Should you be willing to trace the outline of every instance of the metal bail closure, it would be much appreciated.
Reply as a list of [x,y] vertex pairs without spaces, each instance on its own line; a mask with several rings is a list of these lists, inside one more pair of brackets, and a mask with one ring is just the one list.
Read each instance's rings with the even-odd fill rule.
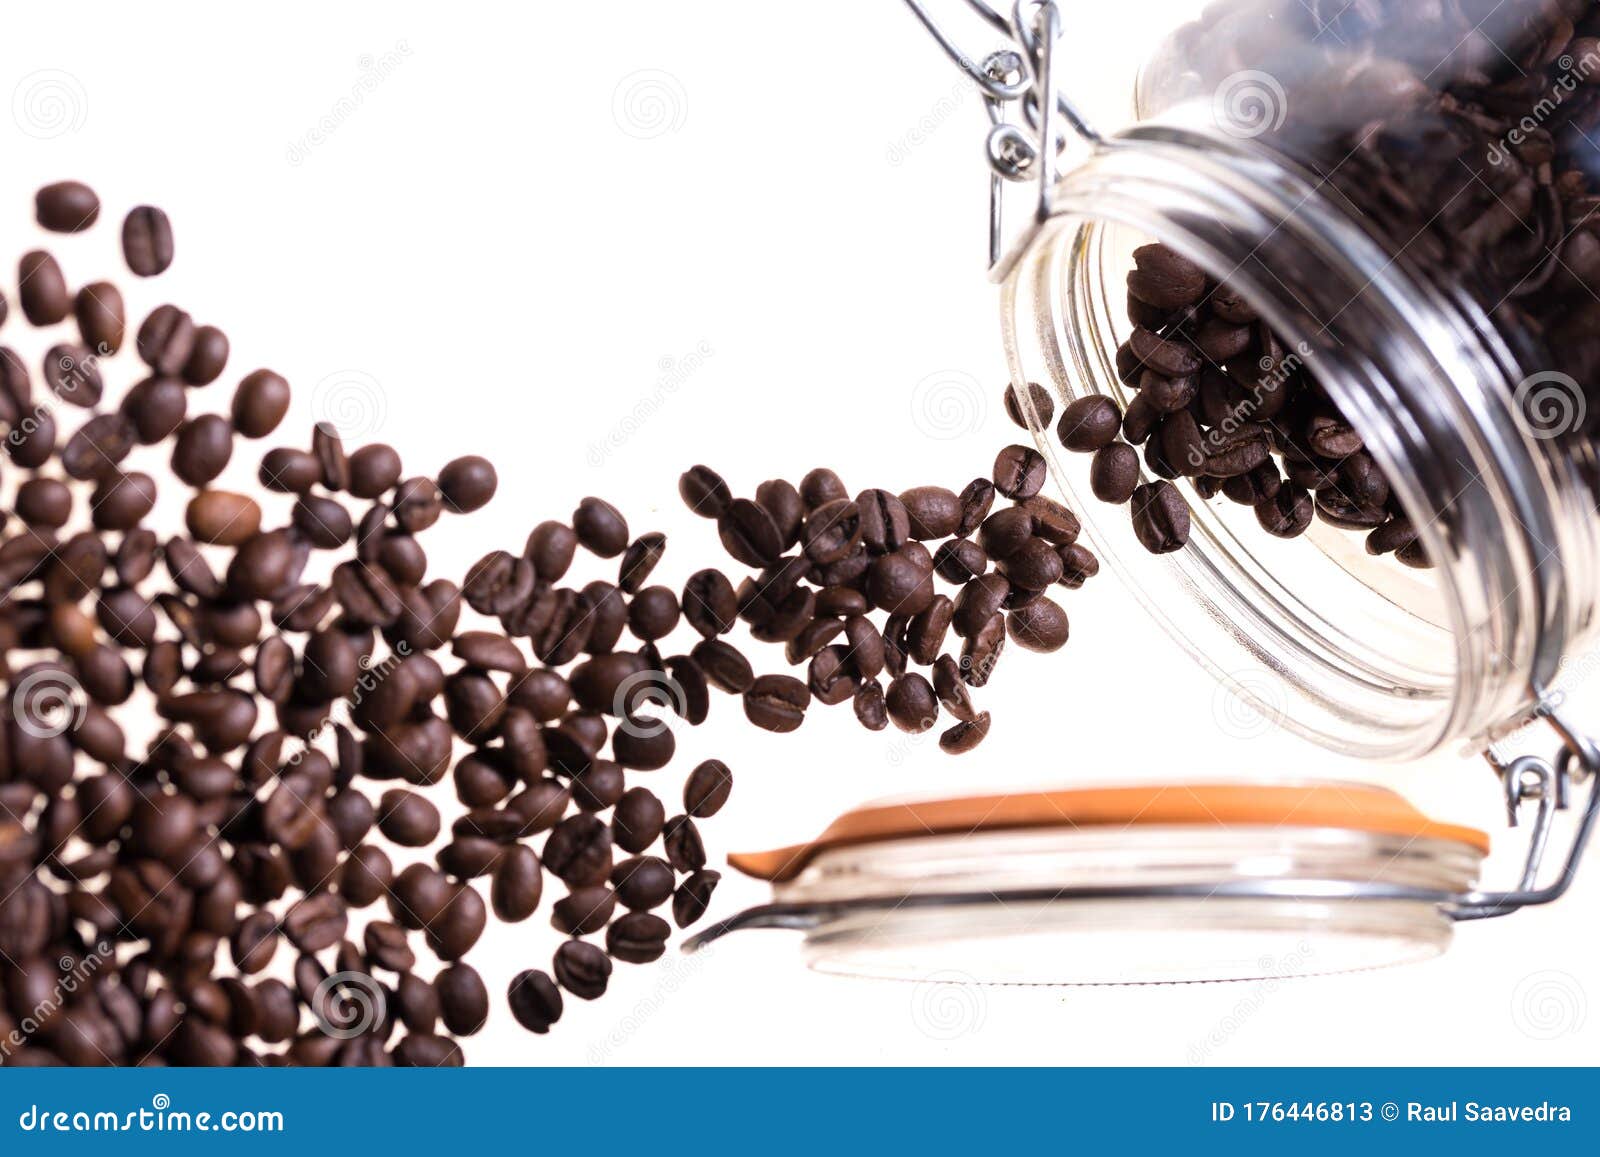
[[[1018,261],[1052,211],[1059,157],[1069,141],[1068,130],[1089,143],[1099,142],[1099,135],[1058,87],[1058,49],[1062,35],[1062,16],[1056,0],[1016,0],[1008,18],[982,0],[965,0],[965,5],[989,27],[1005,36],[1013,47],[989,53],[980,64],[965,52],[929,12],[926,0],[905,0],[909,8],[950,59],[979,88],[992,124],[984,146],[991,173],[988,262],[990,279],[1001,282]],[[1037,197],[1032,221],[1007,249],[1004,234],[1004,183],[1036,183]],[[1012,108],[1020,109],[1013,121]]]
[[[1600,811],[1600,753],[1593,740],[1575,727],[1562,711],[1564,695],[1535,686],[1535,716],[1548,722],[1563,744],[1554,762],[1533,754],[1502,761],[1491,749],[1484,755],[1501,779],[1505,793],[1508,826],[1519,826],[1522,811],[1533,805],[1534,817],[1525,865],[1515,890],[1469,894],[1450,909],[1457,920],[1480,919],[1505,915],[1525,907],[1550,903],[1565,894],[1575,877]],[[1572,784],[1588,781],[1588,793],[1564,863],[1552,883],[1540,888],[1538,879],[1557,812],[1569,809]]]

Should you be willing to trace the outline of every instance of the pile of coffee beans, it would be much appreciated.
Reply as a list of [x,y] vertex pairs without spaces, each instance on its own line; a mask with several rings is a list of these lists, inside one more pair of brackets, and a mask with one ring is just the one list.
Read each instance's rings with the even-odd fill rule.
[[[1054,587],[1077,588],[1098,571],[1098,559],[1077,540],[1081,524],[1071,511],[1045,494],[1046,462],[1034,448],[1012,444],[999,452],[990,477],[975,478],[958,492],[941,486],[850,492],[834,470],[815,468],[796,484],[780,479],[762,482],[752,498],[735,498],[726,480],[705,465],[694,466],[680,477],[680,494],[693,513],[715,521],[722,545],[735,562],[754,571],[734,581],[715,568],[693,575],[682,593],[684,613],[701,638],[689,655],[712,686],[741,698],[749,721],[772,732],[798,729],[812,700],[829,706],[850,702],[861,725],[878,731],[890,724],[915,735],[936,727],[942,711],[954,722],[940,734],[939,747],[952,754],[972,751],[989,733],[991,713],[976,709],[970,691],[987,685],[1008,638],[1030,651],[1055,652],[1069,639],[1068,615],[1047,593]],[[805,668],[805,679],[782,673],[756,674],[749,660],[725,638],[741,620],[757,642],[782,645],[788,666]],[[935,579],[954,589],[944,594]]]
[[[0,1064],[461,1064],[461,1045],[491,1014],[490,986],[466,958],[493,917],[515,923],[543,911],[564,938],[548,968],[517,974],[506,991],[510,1014],[539,1033],[560,1017],[563,996],[600,997],[615,962],[658,958],[671,930],[655,910],[667,904],[680,927],[700,918],[716,885],[696,825],[727,801],[732,773],[713,759],[688,774],[679,815],[628,776],[670,761],[675,745],[655,710],[665,698],[691,723],[705,715],[706,684],[687,657],[661,659],[654,645],[681,617],[676,594],[646,582],[666,543],[660,535],[630,536],[620,513],[596,498],[533,532],[524,557],[490,555],[458,583],[431,576],[420,537],[442,517],[477,510],[495,495],[496,471],[482,457],[459,457],[431,475],[409,472],[389,445],[345,446],[335,428],[319,423],[304,444],[267,448],[252,487],[216,486],[237,450],[274,434],[290,409],[289,382],[267,368],[239,376],[223,407],[199,402],[229,368],[227,335],[167,303],[131,328],[121,292],[108,280],[73,288],[57,259],[41,248],[19,262],[19,303],[33,327],[73,326],[44,357],[42,392],[21,355],[0,346],[0,420],[8,462],[0,542]],[[133,274],[155,277],[174,260],[172,227],[162,211],[140,206],[125,217],[121,248]],[[101,215],[93,189],[68,181],[39,191],[36,218],[47,231],[81,231]],[[557,587],[579,548],[620,563],[617,582]],[[111,379],[131,343],[139,380],[118,395]],[[543,902],[547,874],[565,885],[563,897]]]
[[[1190,538],[1188,503],[1171,480],[1187,477],[1200,501],[1221,497],[1252,508],[1262,530],[1279,538],[1303,535],[1315,517],[1340,528],[1364,532],[1369,554],[1393,554],[1410,567],[1431,565],[1379,466],[1302,361],[1291,353],[1242,296],[1208,278],[1197,265],[1162,244],[1148,244],[1134,251],[1135,269],[1128,274],[1127,311],[1134,330],[1115,355],[1119,377],[1136,392],[1125,412],[1105,395],[1079,397],[1064,407],[1054,432],[1068,451],[1092,454],[1090,489],[1103,502],[1129,505],[1136,539],[1157,555],[1181,549]],[[1029,385],[1032,416],[1023,424],[1047,426],[1054,417],[1054,401],[1042,387]],[[1155,480],[1141,484],[1140,460]],[[1008,409],[1019,411],[1014,394],[1008,394]]]

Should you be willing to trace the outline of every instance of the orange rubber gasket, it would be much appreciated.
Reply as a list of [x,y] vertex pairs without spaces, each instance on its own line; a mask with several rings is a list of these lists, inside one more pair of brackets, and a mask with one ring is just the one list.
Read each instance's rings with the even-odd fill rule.
[[729,855],[730,865],[748,875],[776,883],[791,879],[821,852],[840,847],[915,837],[1036,828],[1165,825],[1336,828],[1409,838],[1425,838],[1463,843],[1486,855],[1490,847],[1487,834],[1477,829],[1432,821],[1396,792],[1373,785],[1334,783],[1278,785],[1200,783],[1196,784],[1127,786],[937,799],[869,806],[842,814],[814,841],[769,851]]

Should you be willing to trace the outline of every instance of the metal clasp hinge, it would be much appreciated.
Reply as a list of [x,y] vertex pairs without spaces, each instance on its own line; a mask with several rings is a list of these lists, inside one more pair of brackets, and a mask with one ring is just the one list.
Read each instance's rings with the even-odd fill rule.
[[[1504,915],[1522,908],[1549,903],[1563,896],[1573,881],[1600,811],[1600,751],[1589,737],[1574,727],[1562,712],[1563,696],[1536,687],[1536,717],[1547,721],[1563,743],[1554,761],[1530,754],[1503,761],[1491,751],[1485,755],[1503,783],[1509,826],[1518,827],[1522,813],[1532,806],[1534,815],[1526,860],[1517,888],[1507,892],[1473,892],[1451,907],[1451,915],[1460,920],[1479,919]],[[1588,793],[1565,861],[1553,882],[1539,888],[1538,879],[1557,813],[1569,809],[1572,784],[1588,781]]]
[[[980,64],[963,51],[928,10],[927,0],[905,0],[909,8],[957,67],[979,88],[992,125],[984,144],[990,173],[989,244],[988,268],[991,280],[1003,280],[1052,211],[1059,157],[1067,142],[1066,127],[1088,142],[1101,139],[1058,86],[1058,50],[1062,32],[1062,16],[1056,0],[1015,0],[1009,19],[982,0],[965,0],[966,6],[990,27],[1004,35],[1013,47],[988,54]],[[1034,218],[1027,230],[1006,250],[1004,232],[1004,186],[1007,181],[1038,184]],[[1019,120],[1011,120],[1010,109],[1020,108]]]

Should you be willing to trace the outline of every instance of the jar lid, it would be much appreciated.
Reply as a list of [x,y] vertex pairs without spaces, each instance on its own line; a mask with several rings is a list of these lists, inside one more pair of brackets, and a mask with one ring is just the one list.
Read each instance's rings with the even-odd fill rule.
[[1396,792],[1375,785],[1319,782],[1295,784],[1204,783],[1107,787],[919,800],[868,806],[844,813],[811,842],[767,851],[729,855],[730,865],[747,875],[779,884],[791,880],[820,854],[837,848],[935,835],[963,835],[1010,830],[1061,827],[1123,827],[1149,825],[1207,828],[1260,827],[1330,828],[1410,839],[1428,839],[1464,844],[1485,856],[1490,848],[1486,832],[1431,820]]

